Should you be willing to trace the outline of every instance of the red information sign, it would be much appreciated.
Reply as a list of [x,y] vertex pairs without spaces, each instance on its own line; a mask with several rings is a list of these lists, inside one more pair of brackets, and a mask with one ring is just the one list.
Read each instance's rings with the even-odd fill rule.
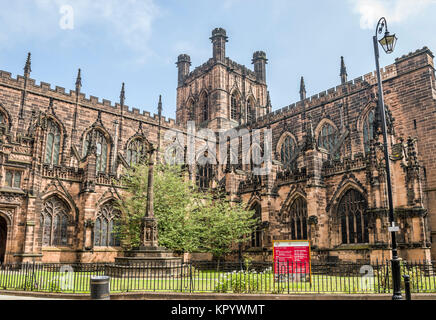
[[274,272],[276,276],[281,277],[286,274],[291,275],[298,275],[302,276],[305,275],[310,277],[311,272],[310,257],[310,241],[275,241],[273,245]]

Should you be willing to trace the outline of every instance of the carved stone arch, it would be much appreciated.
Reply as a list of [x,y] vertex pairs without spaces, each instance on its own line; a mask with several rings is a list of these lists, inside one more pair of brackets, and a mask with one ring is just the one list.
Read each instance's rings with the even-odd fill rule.
[[[228,110],[229,118],[232,120],[240,120],[242,114],[243,114],[242,110],[243,106],[243,96],[237,85],[234,85],[232,89],[229,92],[229,99]],[[238,119],[233,119],[232,114],[232,98],[235,94],[237,98],[237,103],[240,104],[235,107],[237,107],[236,112],[236,118]]]
[[[75,202],[71,195],[59,179],[57,178],[47,185],[39,197],[42,202],[45,202],[49,198],[53,196],[57,196],[63,200],[69,207],[71,211],[71,215],[75,218],[76,223],[79,218],[79,210],[75,203]],[[74,210],[74,215],[73,213]]]
[[[202,150],[197,152],[197,153],[195,157],[196,162],[198,163],[199,159],[204,156],[204,153],[208,150],[204,149]],[[214,160],[215,164],[210,164],[212,165],[219,164],[219,162],[216,156],[217,155],[212,153],[211,156],[208,151],[208,157],[212,156],[213,160]]]
[[144,133],[136,133],[136,134],[130,137],[127,141],[124,146],[124,151],[127,151],[130,144],[135,140],[140,139],[144,141],[147,146],[151,149],[153,148],[153,144],[148,140]]
[[83,153],[83,148],[84,142],[89,132],[91,132],[95,130],[100,131],[105,137],[112,150],[112,148],[114,144],[114,141],[111,135],[104,125],[101,120],[101,111],[99,111],[98,114],[96,121],[82,133],[80,140],[82,155]]
[[[46,124],[46,120],[50,120],[57,124],[56,125],[60,128],[61,134],[64,138],[64,140],[67,136],[67,130],[64,124],[55,113],[53,109],[52,111],[53,112],[44,114],[43,121],[44,124]],[[43,126],[44,130],[46,129],[46,125]]]
[[53,198],[56,198],[60,200],[65,205],[68,210],[69,222],[72,223],[74,222],[74,217],[73,212],[76,207],[73,201],[73,204],[69,198],[64,194],[59,191],[52,191],[45,194],[41,197],[42,205],[44,206],[45,202]]
[[72,226],[77,226],[78,214],[76,215],[76,219],[74,219],[74,206],[64,194],[58,191],[54,191],[47,193],[40,198],[41,209],[37,219],[38,233],[38,241],[41,241],[41,246],[71,246],[75,240],[75,235],[73,235],[77,230],[73,231]]
[[188,113],[188,120],[192,119],[191,120],[195,119],[196,101],[191,92],[186,100],[185,105],[187,109]]
[[[254,166],[253,160],[253,156],[252,153],[255,148],[259,150],[260,150],[260,156],[261,158],[264,151],[264,150],[259,143],[252,143],[247,151],[246,156],[247,157],[245,160],[247,160],[250,166]],[[242,158],[243,161],[244,159],[244,155]]]
[[119,194],[116,193],[114,188],[112,187],[111,187],[103,193],[103,194],[97,201],[95,205],[95,207],[96,209],[109,202],[113,201],[117,201],[121,199],[119,195]]
[[250,198],[248,202],[247,203],[246,209],[248,210],[252,210],[249,208],[255,207],[253,206],[257,203],[261,205],[262,200],[259,194],[260,193],[256,191],[252,193]]
[[339,134],[340,130],[339,129],[333,121],[327,118],[323,118],[319,123],[316,128],[314,132],[316,141],[318,141],[319,135],[321,131],[325,124],[330,124]]
[[[99,133],[104,140],[105,138],[105,145],[100,145],[106,147],[106,153],[104,157],[102,152],[100,156],[100,161],[97,154],[97,160],[98,164],[96,167],[96,171],[106,173],[108,172],[113,164],[112,161],[114,149],[114,142],[109,132],[104,126],[101,121],[101,113],[99,112],[98,118],[96,122],[82,134],[80,142],[81,144],[81,149],[82,161],[88,157],[88,148],[97,148],[97,144],[95,138],[98,137],[97,133]],[[89,133],[90,137],[90,144],[85,143]]]
[[2,113],[6,119],[7,121],[7,125],[8,131],[10,131],[12,127],[12,118],[8,110],[0,103],[0,113]]
[[361,182],[352,174],[344,176],[341,182],[337,187],[335,191],[326,208],[326,212],[330,212],[332,208],[335,209],[344,194],[350,189],[354,189],[361,193],[365,198],[368,202],[368,194],[365,188]]
[[50,121],[56,125],[59,129],[61,138],[59,152],[59,161],[58,165],[60,165],[64,162],[67,137],[68,137],[67,130],[64,124],[57,116],[52,108],[50,108],[51,112],[44,115],[42,119],[43,139],[43,153],[44,157],[43,159],[45,164],[45,159],[47,144],[47,139],[48,135],[47,131],[48,127],[48,122]]
[[282,205],[280,209],[279,216],[282,216],[287,209],[288,211],[288,209],[293,202],[295,200],[300,197],[307,201],[307,195],[306,193],[300,185],[297,185],[292,188],[288,194],[287,198],[285,200]]
[[288,131],[285,131],[281,136],[278,141],[276,145],[276,151],[278,155],[280,155],[281,149],[282,146],[284,142],[287,137],[292,137],[290,138],[294,140],[295,146],[298,146],[298,141],[295,136],[295,135]]
[[0,264],[9,263],[11,258],[12,258],[11,253],[12,241],[11,241],[14,237],[13,218],[12,213],[5,210],[0,210],[0,220],[4,220],[0,222]]
[[[247,107],[247,119],[250,123],[249,114],[251,118],[251,122],[256,120],[258,118],[257,109],[257,101],[253,93],[250,91],[247,96],[245,100],[245,103]],[[252,106],[253,110],[251,110],[251,115],[249,112],[248,108],[250,104],[250,101],[252,101]],[[254,114],[254,118],[253,120],[253,116]]]
[[357,117],[356,125],[356,129],[359,133],[363,132],[363,129],[364,121],[368,115],[371,110],[376,109],[377,109],[377,102],[373,100],[369,102],[362,108],[362,109],[358,118]]
[[207,117],[209,120],[211,113],[211,109],[210,96],[209,92],[206,88],[202,88],[198,96],[198,109],[197,107],[198,112],[197,116],[200,120],[200,123],[204,121],[204,114],[203,105],[201,105],[203,100],[204,95],[205,96],[207,100],[206,99],[207,107],[207,113],[208,117]]
[[92,238],[93,246],[102,247],[113,246],[120,246],[120,242],[114,234],[114,230],[116,225],[121,222],[116,218],[119,218],[121,214],[120,210],[114,206],[116,199],[112,197],[109,197],[103,200],[96,208],[96,211],[94,219],[94,227],[92,230]]
[[329,216],[329,236],[334,245],[360,243],[369,243],[369,231],[374,225],[374,219],[367,214],[368,202],[368,197],[359,185],[349,181],[342,186],[337,195],[333,203],[333,212]]
[[12,220],[13,220],[13,216],[5,211],[4,210],[0,210],[0,217],[4,218],[7,224],[8,232],[9,233],[13,223]]

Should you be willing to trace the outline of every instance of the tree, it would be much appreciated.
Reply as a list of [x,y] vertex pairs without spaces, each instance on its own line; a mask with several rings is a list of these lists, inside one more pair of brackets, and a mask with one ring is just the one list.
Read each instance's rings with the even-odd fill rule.
[[211,199],[205,204],[204,208],[193,217],[194,223],[202,226],[201,237],[201,250],[205,252],[212,253],[214,257],[218,259],[218,268],[221,259],[227,254],[231,253],[232,249],[232,245],[248,241],[250,235],[259,221],[253,217],[255,212],[246,209],[243,203],[231,203],[221,196],[217,199]]
[[[220,260],[224,255],[230,253],[231,245],[249,240],[248,236],[252,233],[257,221],[253,218],[254,212],[246,210],[242,203],[231,204],[223,195],[199,191],[197,187],[185,178],[180,166],[156,165],[154,184],[154,212],[158,222],[159,244],[173,251],[181,253],[186,252],[206,252],[211,253]],[[121,221],[118,233],[125,247],[130,248],[138,247],[140,243],[141,221],[146,212],[148,169],[146,165],[141,165],[129,170],[123,178],[123,183],[126,187],[123,197],[118,202],[118,206],[122,213]]]

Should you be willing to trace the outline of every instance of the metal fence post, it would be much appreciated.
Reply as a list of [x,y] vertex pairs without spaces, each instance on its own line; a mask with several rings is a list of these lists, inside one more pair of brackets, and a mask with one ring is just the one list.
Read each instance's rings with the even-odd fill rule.
[[411,298],[410,281],[410,276],[408,275],[403,275],[404,280],[405,284],[406,298],[406,300],[412,300]]

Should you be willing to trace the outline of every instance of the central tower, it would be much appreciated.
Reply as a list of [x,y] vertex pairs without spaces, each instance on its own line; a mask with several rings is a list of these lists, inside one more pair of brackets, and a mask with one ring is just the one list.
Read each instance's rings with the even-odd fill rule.
[[213,49],[211,58],[205,63],[191,72],[191,57],[187,54],[180,54],[177,61],[178,73],[177,108],[176,118],[179,125],[186,126],[188,121],[194,121],[198,127],[206,127],[218,131],[224,131],[234,127],[255,122],[257,118],[265,115],[271,111],[271,106],[269,102],[266,81],[266,68],[267,60],[265,52],[259,50],[253,54],[254,71],[229,59],[226,55],[226,44],[228,40],[226,31],[222,28],[217,28],[212,31],[211,41]]

